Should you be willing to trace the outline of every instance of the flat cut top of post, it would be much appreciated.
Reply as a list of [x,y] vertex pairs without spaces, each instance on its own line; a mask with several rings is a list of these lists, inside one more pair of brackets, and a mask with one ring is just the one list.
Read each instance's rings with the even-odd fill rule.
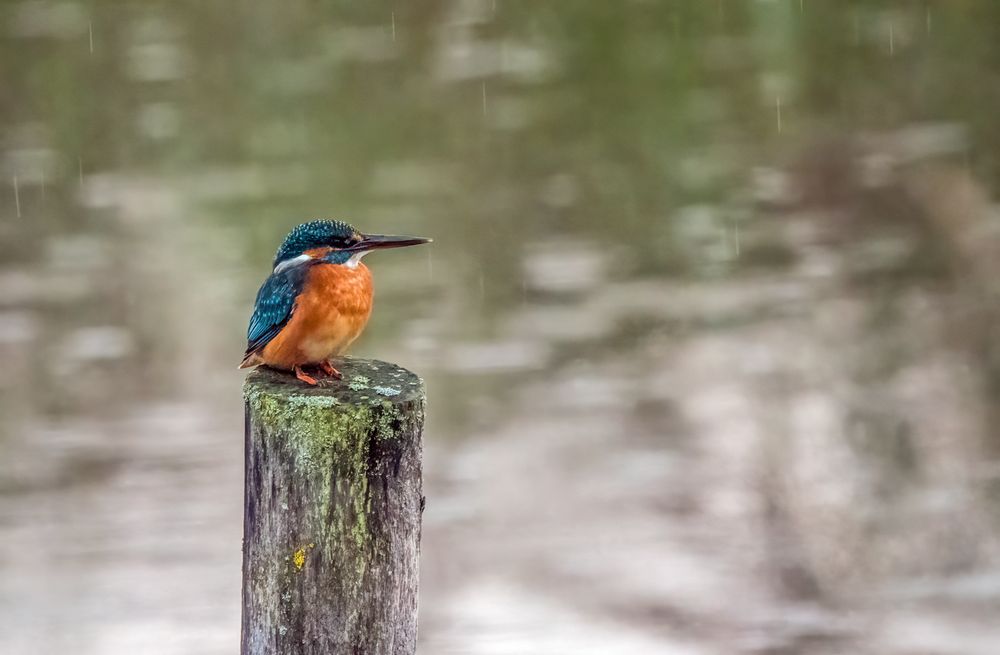
[[244,387],[245,398],[250,402],[262,395],[289,400],[304,405],[331,406],[340,404],[352,406],[379,405],[388,402],[394,405],[423,400],[423,381],[415,374],[395,364],[377,360],[343,358],[336,361],[337,368],[344,376],[342,380],[321,377],[319,386],[306,385],[291,374],[260,366],[248,375]]

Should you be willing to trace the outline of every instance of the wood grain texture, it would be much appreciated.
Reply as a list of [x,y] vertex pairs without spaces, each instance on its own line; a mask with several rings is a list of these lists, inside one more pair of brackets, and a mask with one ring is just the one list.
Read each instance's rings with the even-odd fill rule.
[[248,376],[244,389],[246,408],[246,477],[244,529],[242,655],[350,655],[414,654],[416,645],[418,562],[422,506],[421,452],[425,399],[422,381],[409,371],[385,362],[345,359],[334,362],[346,379],[316,388],[307,387],[289,375],[261,367]]

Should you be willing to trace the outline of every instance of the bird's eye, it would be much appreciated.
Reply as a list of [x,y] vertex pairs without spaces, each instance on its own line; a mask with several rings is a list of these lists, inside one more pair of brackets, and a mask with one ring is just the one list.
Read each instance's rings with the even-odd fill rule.
[[349,236],[339,236],[331,240],[330,245],[336,249],[346,249],[356,244],[360,239],[353,235]]

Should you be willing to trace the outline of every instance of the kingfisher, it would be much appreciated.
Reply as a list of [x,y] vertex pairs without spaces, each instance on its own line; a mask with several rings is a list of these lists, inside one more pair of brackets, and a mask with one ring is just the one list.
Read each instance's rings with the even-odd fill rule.
[[247,334],[248,343],[240,368],[262,365],[294,373],[298,379],[310,385],[317,385],[319,373],[338,379],[344,377],[329,360],[343,354],[364,329],[372,312],[373,286],[371,271],[360,260],[374,250],[412,246],[431,242],[428,238],[360,233],[354,226],[338,220],[315,220],[296,226],[286,237],[275,255],[272,272],[259,289]]

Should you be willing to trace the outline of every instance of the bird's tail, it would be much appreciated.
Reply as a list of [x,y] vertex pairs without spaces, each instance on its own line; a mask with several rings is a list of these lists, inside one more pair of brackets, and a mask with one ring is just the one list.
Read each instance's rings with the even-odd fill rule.
[[238,368],[241,369],[249,368],[263,363],[258,353],[252,352],[246,354],[244,358],[240,364]]

